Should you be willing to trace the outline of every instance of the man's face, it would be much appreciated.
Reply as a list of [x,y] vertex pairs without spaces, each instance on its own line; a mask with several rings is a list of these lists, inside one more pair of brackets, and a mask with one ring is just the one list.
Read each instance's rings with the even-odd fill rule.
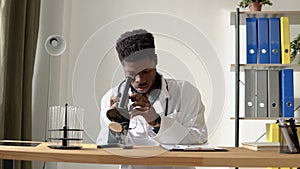
[[133,79],[131,83],[132,87],[139,93],[147,93],[151,92],[148,90],[151,89],[152,85],[154,85],[155,78],[156,72],[156,62],[155,60],[150,58],[151,57],[145,57],[145,58],[134,61],[124,61],[123,64],[124,71],[126,76],[133,76]]

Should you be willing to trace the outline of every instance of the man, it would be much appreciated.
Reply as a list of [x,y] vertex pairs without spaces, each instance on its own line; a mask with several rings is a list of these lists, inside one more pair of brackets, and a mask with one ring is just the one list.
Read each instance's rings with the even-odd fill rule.
[[[202,144],[207,142],[208,135],[204,115],[204,108],[199,91],[192,85],[185,81],[170,79],[166,79],[156,71],[157,61],[157,56],[155,49],[154,38],[152,34],[142,29],[138,29],[122,34],[116,44],[116,49],[126,77],[132,77],[129,94],[130,100],[128,104],[128,108],[130,116],[130,124],[128,134],[132,139],[134,144],[150,144],[154,145],[165,144]],[[107,117],[107,111],[117,107],[120,100],[118,93],[122,85],[110,89],[101,100],[101,129],[96,144],[101,145],[117,142],[116,134],[107,127],[111,122]],[[145,166],[126,166],[129,168],[148,168]]]

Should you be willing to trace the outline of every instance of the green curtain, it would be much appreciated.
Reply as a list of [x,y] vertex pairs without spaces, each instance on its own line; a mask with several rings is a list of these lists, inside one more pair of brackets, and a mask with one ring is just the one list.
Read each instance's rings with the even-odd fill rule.
[[[41,0],[0,0],[0,140],[31,140],[32,134],[32,120],[32,81],[35,55],[36,51],[38,32],[39,24],[40,6]],[[31,162],[16,162],[16,168],[31,168]]]

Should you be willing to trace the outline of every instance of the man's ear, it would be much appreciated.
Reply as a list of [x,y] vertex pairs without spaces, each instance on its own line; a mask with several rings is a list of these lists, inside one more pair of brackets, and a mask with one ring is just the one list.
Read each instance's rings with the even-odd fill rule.
[[157,55],[156,53],[153,58],[155,64],[156,66],[158,62]]

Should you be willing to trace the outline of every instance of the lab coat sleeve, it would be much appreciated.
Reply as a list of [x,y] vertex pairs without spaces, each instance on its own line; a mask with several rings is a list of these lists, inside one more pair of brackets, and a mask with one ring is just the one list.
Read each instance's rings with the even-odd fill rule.
[[161,124],[160,129],[156,136],[152,138],[162,144],[202,144],[207,142],[207,137],[208,137],[204,114],[205,108],[201,100],[200,94],[197,88],[193,87],[190,83],[184,83],[181,89],[180,103],[180,107],[171,114],[167,116],[161,116]]
[[110,122],[111,121],[107,118],[106,113],[110,108],[110,98],[111,98],[113,94],[112,93],[112,89],[111,89],[102,97],[101,101],[101,105],[100,110],[101,108],[100,115],[100,131],[98,135],[96,143],[99,145],[103,145],[108,143],[109,134],[109,130],[108,126]]

